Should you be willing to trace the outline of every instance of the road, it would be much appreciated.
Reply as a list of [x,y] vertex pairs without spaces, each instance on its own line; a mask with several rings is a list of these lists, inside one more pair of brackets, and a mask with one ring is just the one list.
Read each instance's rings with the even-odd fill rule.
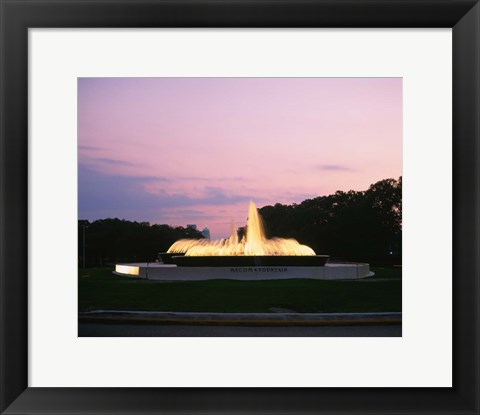
[[368,325],[346,326],[282,327],[277,326],[261,327],[234,326],[180,325],[147,325],[101,324],[79,323],[79,337],[203,337],[207,336],[216,337],[399,337],[403,334],[401,325]]

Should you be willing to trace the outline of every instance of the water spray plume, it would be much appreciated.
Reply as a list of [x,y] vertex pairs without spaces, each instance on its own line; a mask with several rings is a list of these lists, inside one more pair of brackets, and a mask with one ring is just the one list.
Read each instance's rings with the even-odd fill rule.
[[313,256],[317,254],[308,246],[300,244],[294,239],[275,238],[269,239],[266,238],[261,217],[253,201],[249,203],[249,212],[248,216],[246,237],[239,241],[235,225],[233,220],[231,224],[231,236],[227,239],[220,239],[212,241],[205,239],[183,239],[176,242],[169,248],[168,253],[183,253],[187,256],[260,256],[264,255],[293,256]]

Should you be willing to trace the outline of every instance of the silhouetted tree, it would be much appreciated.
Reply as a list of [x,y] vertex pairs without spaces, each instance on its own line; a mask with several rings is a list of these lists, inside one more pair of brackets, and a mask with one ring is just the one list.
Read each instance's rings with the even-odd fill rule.
[[401,257],[402,203],[402,177],[398,180],[390,179],[383,180],[371,185],[367,191],[338,191],[332,195],[318,197],[313,199],[308,199],[299,204],[288,205],[276,204],[272,206],[265,206],[259,210],[264,220],[267,237],[292,237],[305,244],[309,245],[318,253],[327,253],[335,257],[356,260],[376,258],[384,258],[390,256]]
[[88,266],[102,266],[114,262],[155,261],[158,253],[166,251],[177,239],[188,238],[199,239],[203,237],[200,232],[190,228],[174,227],[167,225],[151,225],[147,222],[133,222],[116,218],[112,218],[90,222],[83,220],[78,220],[78,243],[79,263],[81,267],[83,260],[83,225],[87,226],[85,234],[86,254],[86,262]]

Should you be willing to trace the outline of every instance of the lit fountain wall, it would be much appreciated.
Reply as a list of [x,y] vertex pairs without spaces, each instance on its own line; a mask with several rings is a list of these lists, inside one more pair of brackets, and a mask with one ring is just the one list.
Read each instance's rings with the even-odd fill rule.
[[300,244],[294,239],[275,238],[269,239],[266,238],[261,217],[253,201],[250,201],[246,236],[239,241],[235,225],[232,221],[232,228],[230,237],[227,239],[221,239],[212,241],[205,239],[183,239],[176,242],[171,246],[167,252],[169,254],[176,254],[183,253],[187,256],[316,256],[315,252],[308,246]]

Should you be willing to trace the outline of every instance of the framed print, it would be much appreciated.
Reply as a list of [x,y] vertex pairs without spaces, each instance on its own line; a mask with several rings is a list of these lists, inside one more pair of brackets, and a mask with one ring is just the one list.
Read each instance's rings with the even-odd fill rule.
[[[401,337],[401,263],[402,151],[402,79],[383,77],[358,78],[296,77],[79,77],[77,87],[79,245],[81,249],[79,285],[79,337],[175,336],[254,337],[354,336]],[[123,326],[106,324],[120,316],[124,323],[153,318],[194,325]],[[374,180],[368,191],[334,192],[347,186],[358,186]],[[329,318],[330,329],[308,326],[323,318]],[[115,258],[114,279],[111,268],[96,270]],[[221,35],[235,42],[240,34],[229,31]],[[216,327],[195,325],[197,319],[216,323]],[[166,32],[149,32],[161,44]],[[33,32],[32,43],[42,42],[43,34]],[[351,317],[357,319],[354,330],[345,324]],[[289,328],[272,325],[289,320]],[[316,210],[322,212],[307,220],[308,213]],[[386,324],[359,326],[370,321]],[[362,139],[352,139],[363,129]],[[176,30],[167,36],[180,36]],[[317,193],[333,195],[318,198]],[[258,32],[256,42],[264,37]]]
[[[2,25],[1,236],[1,412],[6,414],[64,412],[235,412],[478,413],[478,128],[480,7],[476,1],[280,2],[132,2],[44,1],[28,2],[1,0]],[[242,331],[222,327],[203,335],[178,320],[192,313],[203,318],[234,319]],[[254,331],[240,318],[248,312],[270,320],[270,336],[262,322]],[[123,252],[121,227],[130,226],[129,251]],[[381,254],[391,262],[387,273],[377,264]],[[291,327],[281,332],[274,318],[289,320]],[[372,318],[389,322],[381,331],[368,320]],[[105,271],[93,269],[106,263],[112,268]],[[325,326],[323,336],[314,327]]]

